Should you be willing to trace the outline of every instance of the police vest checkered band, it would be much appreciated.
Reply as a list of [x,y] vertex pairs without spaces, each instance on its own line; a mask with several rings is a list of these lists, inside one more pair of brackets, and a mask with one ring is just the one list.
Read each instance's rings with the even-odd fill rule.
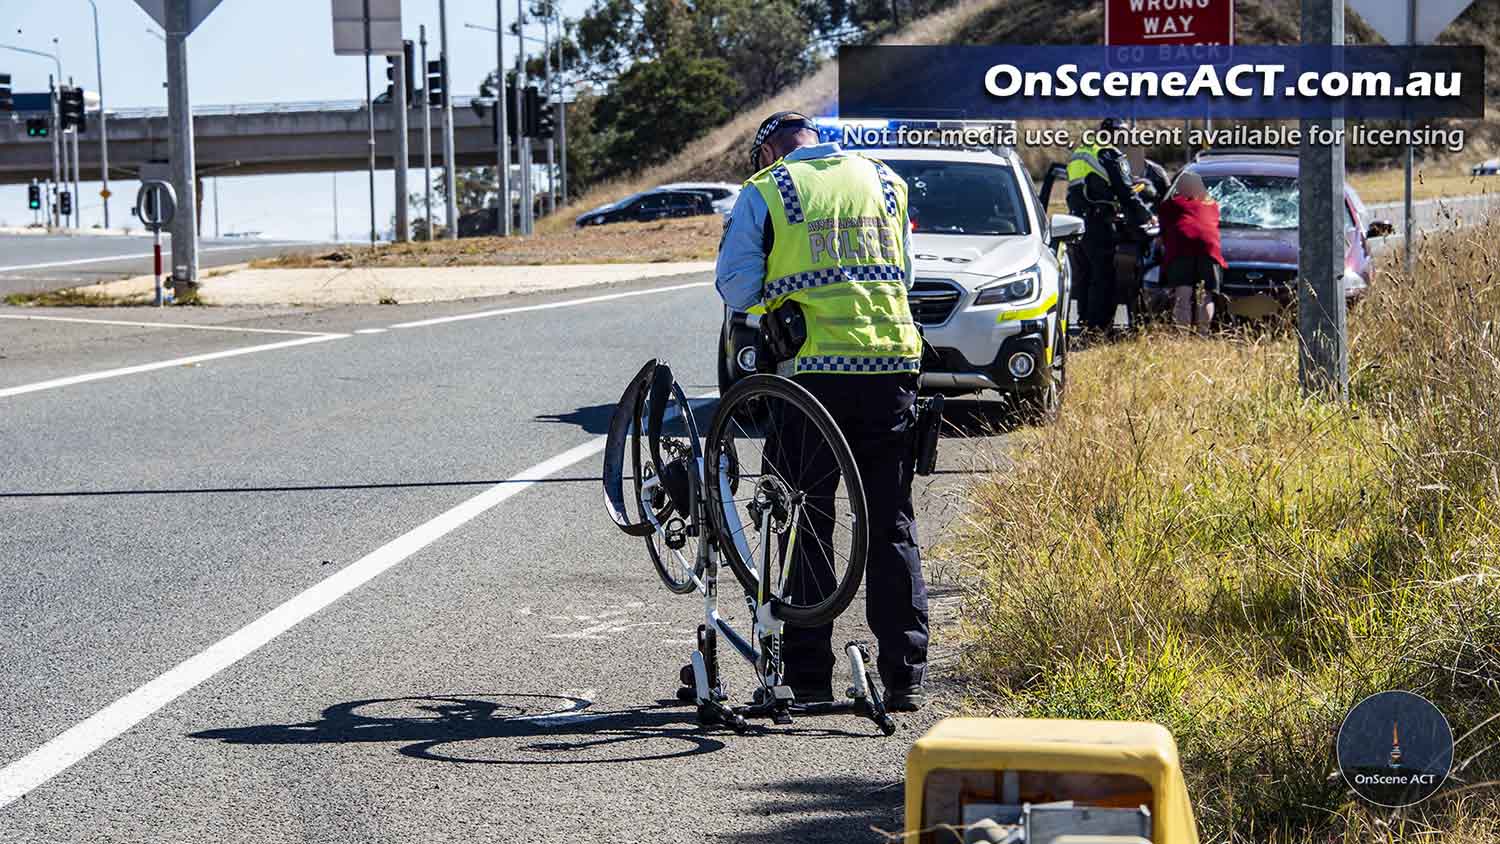
[[796,372],[899,372],[918,371],[920,367],[920,358],[914,358],[895,356],[859,356],[814,355],[796,358]]
[[905,281],[905,268],[892,265],[854,265],[819,269],[789,275],[766,285],[763,294],[764,300],[771,300],[800,290],[832,284],[847,282]]
[[793,224],[803,223],[804,219],[800,201],[790,173],[783,163],[772,169],[771,175],[776,185],[782,201],[788,223]]
[[892,180],[890,171],[884,163],[877,160],[872,160],[879,175],[886,213],[893,216],[897,215],[897,196]]

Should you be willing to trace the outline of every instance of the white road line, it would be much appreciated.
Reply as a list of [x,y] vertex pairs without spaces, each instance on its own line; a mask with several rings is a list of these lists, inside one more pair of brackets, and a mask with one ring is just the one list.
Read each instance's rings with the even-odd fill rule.
[[545,460],[469,499],[391,541],[302,592],[194,656],[133,691],[0,770],[0,809],[8,805],[84,758],[180,696],[250,654],[268,642],[464,524],[543,479],[603,450],[606,438],[601,436]]
[[44,390],[70,386],[83,383],[220,359],[346,338],[348,334],[326,334],[315,336],[183,357],[167,360],[61,378],[8,388],[0,388],[0,399]]
[[711,286],[713,282],[697,282],[593,296],[534,305],[512,307],[395,324],[390,328],[412,328],[519,313],[560,308],[612,300],[629,297],[655,294],[707,286]]
[[212,325],[98,319],[18,314],[0,314],[0,319],[27,320],[153,328],[160,329],[177,329],[306,336],[329,336],[331,332],[322,332]]
[[353,334],[364,335],[370,335],[375,334],[384,333],[388,330],[384,328],[363,328],[354,330]]
[[[0,770],[0,810],[80,761],[182,695],[247,656],[275,638],[459,527],[544,479],[603,450],[607,437],[599,436],[541,462],[459,504],[380,547],[295,596],[221,640],[121,698]],[[696,404],[717,394],[708,393],[689,400]],[[585,716],[561,713],[559,720]]]
[[[115,255],[81,259],[47,262],[26,265],[0,266],[0,273],[16,271],[23,271],[95,263],[118,260],[126,260],[149,259],[154,257],[154,253]],[[253,244],[251,245],[209,248],[198,250],[204,253],[233,251],[260,248],[276,244]]]

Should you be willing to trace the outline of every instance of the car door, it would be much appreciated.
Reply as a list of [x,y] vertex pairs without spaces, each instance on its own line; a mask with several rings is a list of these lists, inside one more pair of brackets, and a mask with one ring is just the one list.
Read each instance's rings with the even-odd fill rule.
[[640,199],[634,207],[633,219],[640,221],[650,221],[662,218],[669,213],[669,194],[650,194]]

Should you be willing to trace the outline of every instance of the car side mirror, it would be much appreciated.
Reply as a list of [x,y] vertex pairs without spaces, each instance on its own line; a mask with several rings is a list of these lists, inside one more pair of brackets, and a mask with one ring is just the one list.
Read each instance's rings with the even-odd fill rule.
[[1387,220],[1376,219],[1371,223],[1366,233],[1366,237],[1370,239],[1384,237],[1393,234],[1395,230],[1393,223]]
[[1054,243],[1075,241],[1082,237],[1085,229],[1084,220],[1079,217],[1068,214],[1056,214],[1051,216],[1050,220],[1051,238]]

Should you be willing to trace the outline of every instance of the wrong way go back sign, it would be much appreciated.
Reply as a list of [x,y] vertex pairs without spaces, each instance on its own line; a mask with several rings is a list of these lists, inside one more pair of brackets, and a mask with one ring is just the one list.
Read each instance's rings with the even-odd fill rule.
[[1131,45],[1228,45],[1233,43],[1234,27],[1233,0],[1105,0],[1105,43],[1110,46]]

